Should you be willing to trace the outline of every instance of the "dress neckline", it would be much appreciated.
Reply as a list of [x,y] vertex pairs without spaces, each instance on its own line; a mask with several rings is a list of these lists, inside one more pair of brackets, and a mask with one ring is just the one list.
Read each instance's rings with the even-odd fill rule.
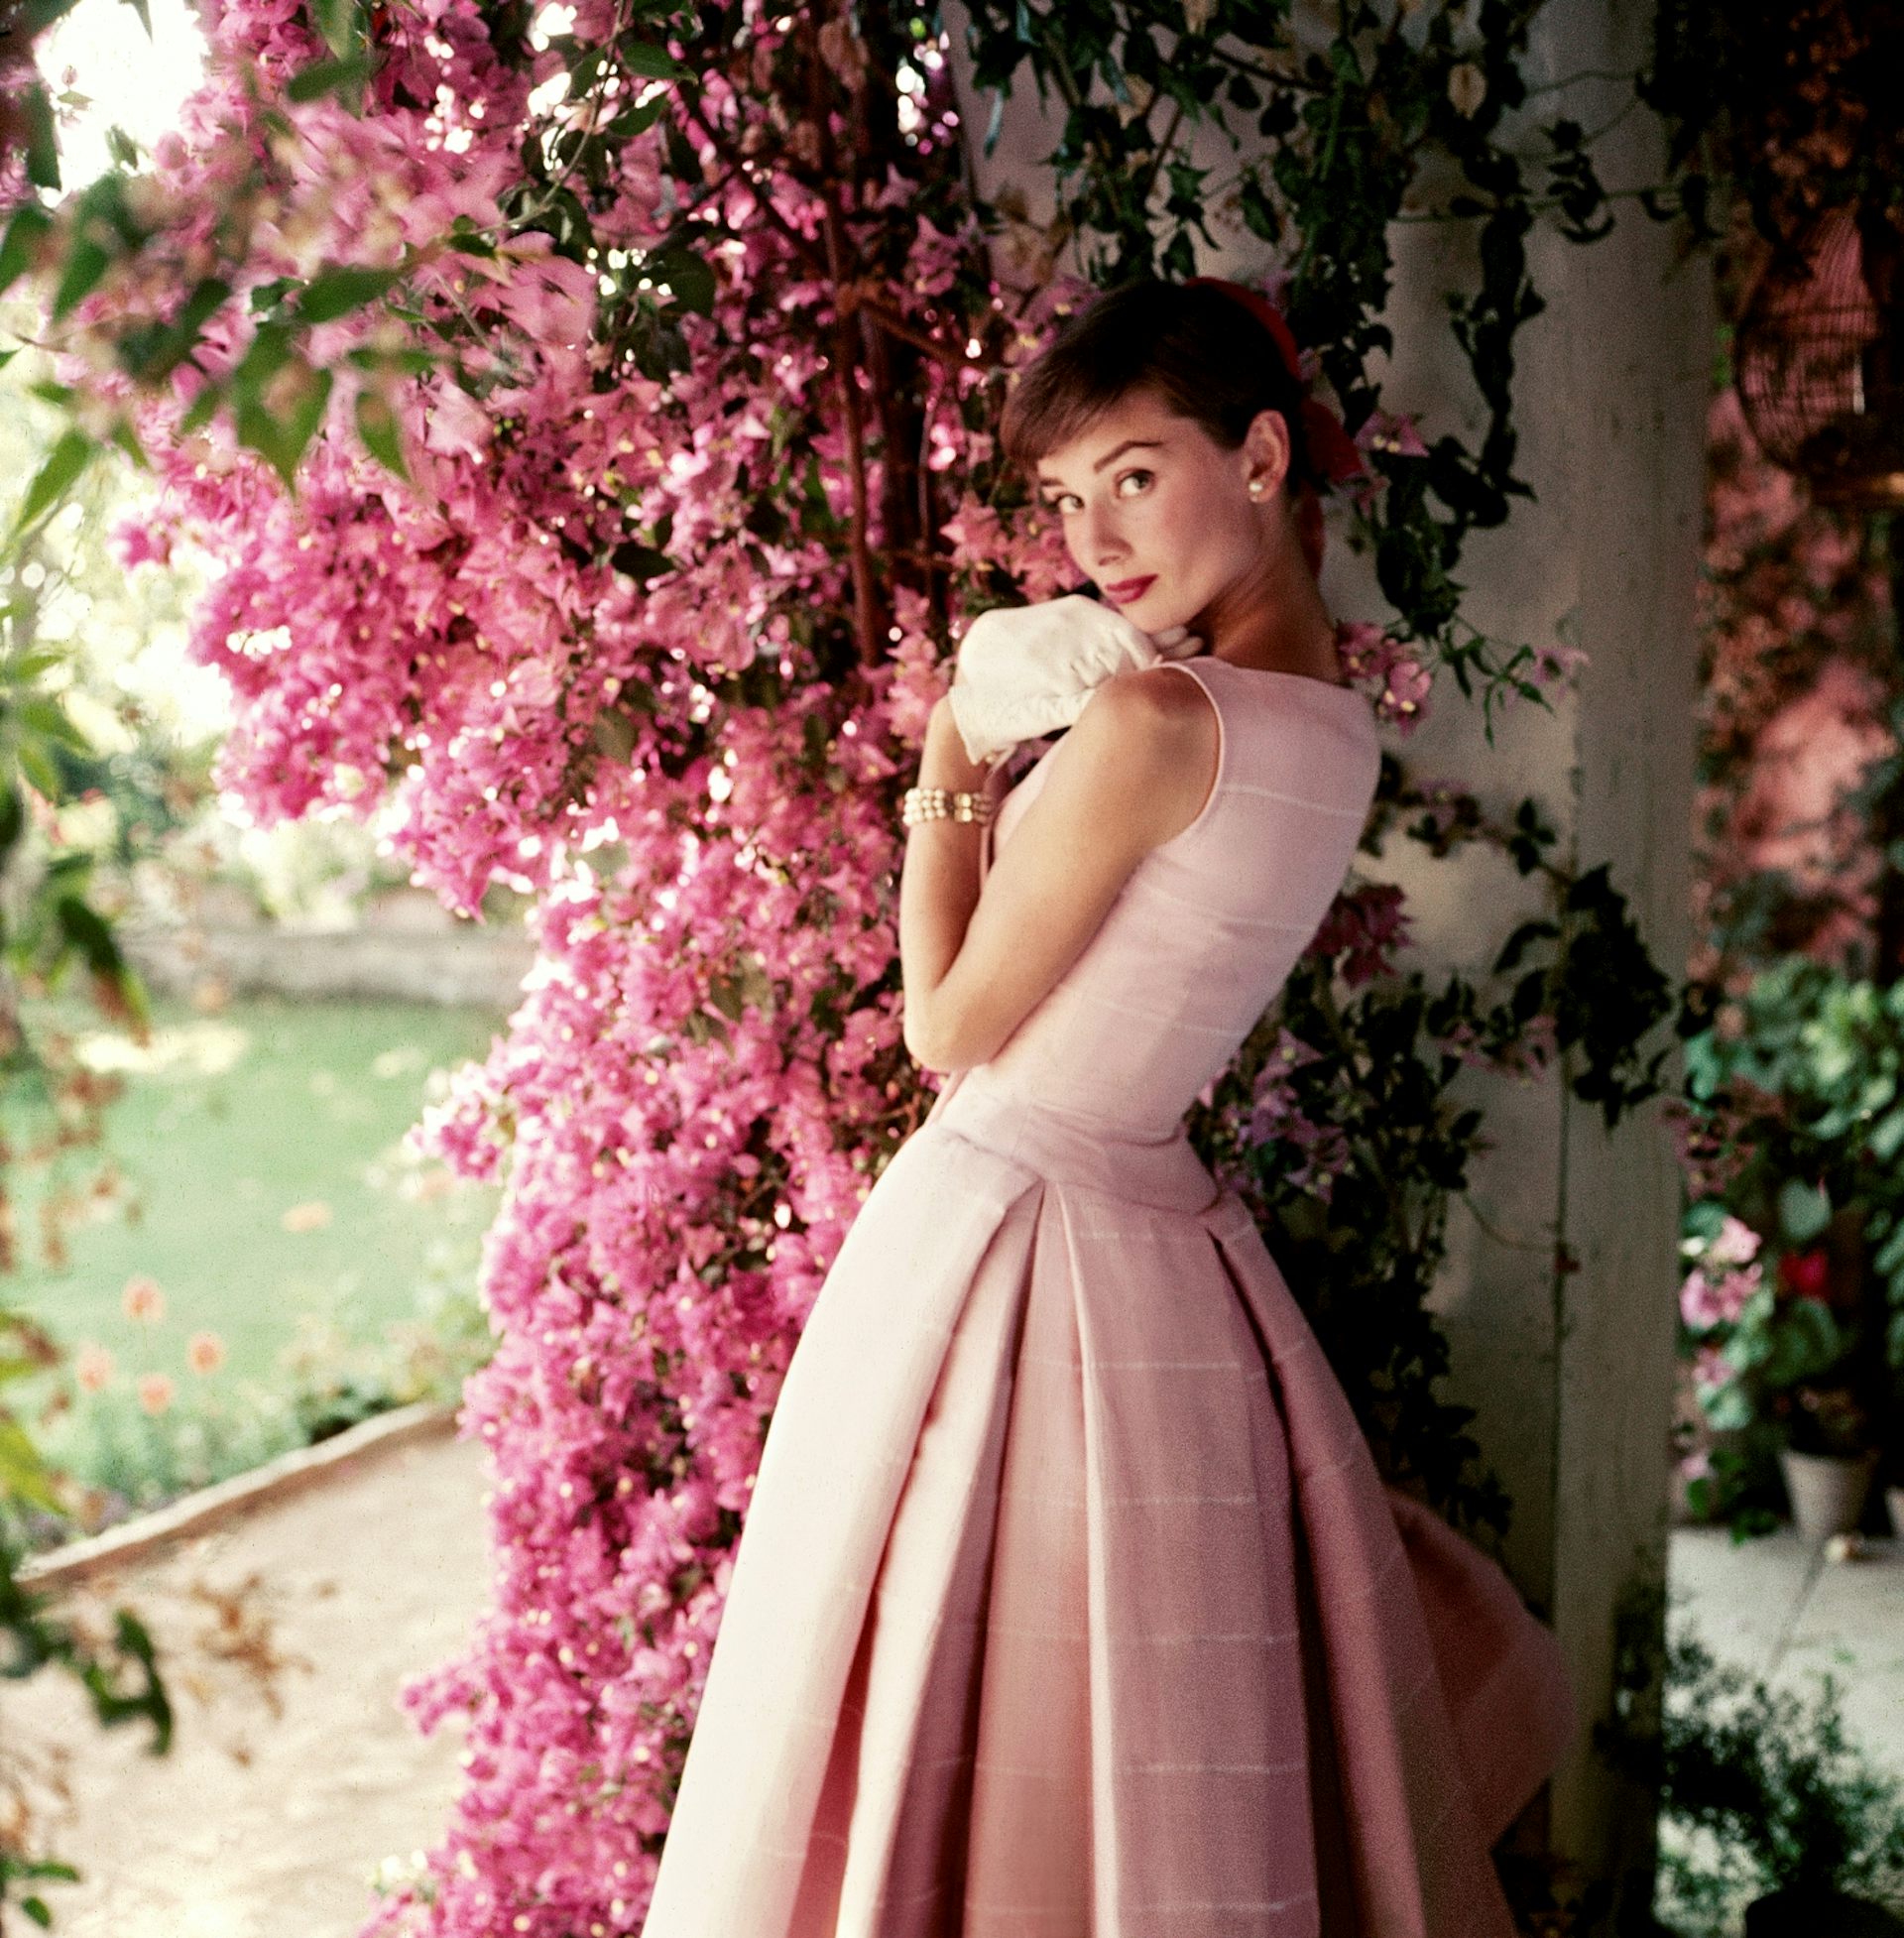
[[1222,665],[1234,671],[1258,677],[1266,677],[1347,694],[1359,699],[1363,697],[1359,689],[1348,682],[1327,680],[1318,676],[1290,672],[1282,669],[1243,666],[1207,652],[1175,663],[1184,666],[1199,666]]

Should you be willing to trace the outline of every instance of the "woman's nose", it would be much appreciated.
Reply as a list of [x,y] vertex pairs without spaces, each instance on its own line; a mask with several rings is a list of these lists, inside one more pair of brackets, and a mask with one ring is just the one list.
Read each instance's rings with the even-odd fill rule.
[[1128,555],[1128,548],[1119,532],[1115,513],[1105,506],[1096,506],[1087,511],[1085,518],[1085,554],[1088,565],[1095,567],[1120,561]]

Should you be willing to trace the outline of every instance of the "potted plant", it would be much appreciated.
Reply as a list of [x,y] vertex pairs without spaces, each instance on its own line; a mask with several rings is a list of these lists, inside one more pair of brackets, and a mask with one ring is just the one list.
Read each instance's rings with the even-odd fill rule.
[[[1705,1484],[1689,1483],[1689,1504],[1710,1513],[1722,1488],[1748,1499],[1754,1474],[1776,1470],[1801,1538],[1813,1544],[1857,1527],[1864,1512],[1878,1459],[1871,1409],[1860,1388],[1869,1370],[1856,1305],[1865,1270],[1859,1231],[1866,1212],[1860,1204],[1834,1206],[1825,1185],[1787,1176],[1759,1211],[1765,1235],[1721,1203],[1692,1206],[1682,1249],[1690,1264],[1679,1294],[1683,1348],[1690,1348],[1693,1391],[1715,1444],[1697,1467]],[[1749,1532],[1771,1522],[1763,1512]]]
[[1800,1382],[1776,1399],[1773,1411],[1786,1423],[1788,1438],[1778,1451],[1781,1470],[1798,1532],[1808,1544],[1818,1545],[1834,1534],[1854,1531],[1862,1518],[1879,1451],[1870,1443],[1868,1414],[1848,1387]]
[[[1904,979],[1882,985],[1821,962],[1796,957],[1757,971],[1744,988],[1716,993],[1708,1024],[1687,1040],[1687,1088],[1679,1121],[1690,1204],[1684,1231],[1695,1268],[1728,1216],[1760,1240],[1754,1283],[1727,1282],[1723,1244],[1714,1271],[1683,1299],[1682,1353],[1695,1373],[1708,1432],[1711,1479],[1688,1484],[1740,1536],[1770,1524],[1785,1496],[1808,1525],[1818,1456],[1849,1467],[1822,1478],[1831,1490],[1870,1489],[1872,1450],[1893,1441],[1892,1422],[1904,1419]],[[1904,1444],[1893,1445],[1885,1480],[1904,1488]]]
[[1780,1396],[1791,1435],[1777,1455],[1800,1537],[1814,1546],[1836,1535],[1847,1535],[1862,1521],[1878,1451],[1869,1442],[1869,1417],[1847,1388],[1803,1383]]

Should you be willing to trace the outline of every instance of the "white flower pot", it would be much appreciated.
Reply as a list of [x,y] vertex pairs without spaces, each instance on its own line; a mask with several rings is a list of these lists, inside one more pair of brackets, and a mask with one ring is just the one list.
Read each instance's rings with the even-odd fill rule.
[[1818,1455],[1797,1452],[1787,1447],[1779,1450],[1780,1467],[1797,1531],[1808,1545],[1820,1545],[1833,1534],[1854,1532],[1862,1515],[1879,1457],[1876,1448],[1857,1456]]

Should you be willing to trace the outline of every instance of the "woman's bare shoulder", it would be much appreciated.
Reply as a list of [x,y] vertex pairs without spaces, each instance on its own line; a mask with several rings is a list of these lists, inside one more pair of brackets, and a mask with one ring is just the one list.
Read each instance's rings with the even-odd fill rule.
[[1125,783],[1116,791],[1121,810],[1150,846],[1170,838],[1193,821],[1214,786],[1220,754],[1220,727],[1212,700],[1194,674],[1169,675],[1164,664],[1120,672],[1098,686],[1078,723],[1079,730],[1091,723],[1090,733],[1068,735],[1117,768]]

